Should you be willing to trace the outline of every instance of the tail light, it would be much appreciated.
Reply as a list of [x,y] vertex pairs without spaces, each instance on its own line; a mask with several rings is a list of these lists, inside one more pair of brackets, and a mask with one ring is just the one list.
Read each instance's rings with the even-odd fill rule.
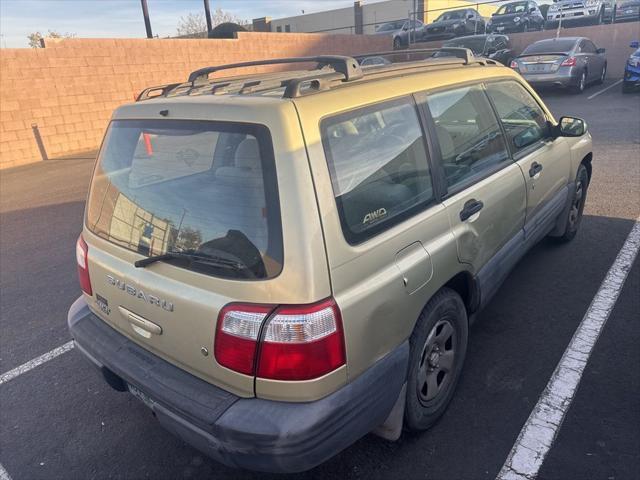
[[512,60],[510,64],[510,68],[515,69],[519,68],[518,67],[518,63],[514,60]]
[[214,349],[214,354],[218,363],[232,370],[248,375],[253,375],[255,371],[255,358],[261,325],[273,308],[268,306],[236,304],[230,304],[223,308],[219,314]]
[[575,66],[576,64],[576,58],[574,57],[568,57],[568,58],[564,60],[561,64],[561,66]]
[[88,247],[81,234],[78,238],[76,245],[76,255],[78,276],[81,288],[87,295],[92,295],[92,288],[88,268]]
[[248,375],[254,374],[261,378],[284,380],[305,380],[319,377],[332,371],[345,364],[344,338],[340,310],[333,299],[310,305],[288,306],[275,307],[233,304],[224,308],[219,315],[214,351],[216,359],[223,366]]

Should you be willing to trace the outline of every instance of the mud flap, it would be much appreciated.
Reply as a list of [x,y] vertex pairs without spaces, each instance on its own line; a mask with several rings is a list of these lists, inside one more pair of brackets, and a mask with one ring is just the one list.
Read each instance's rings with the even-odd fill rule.
[[383,424],[379,426],[370,433],[372,433],[387,440],[394,441],[398,440],[402,432],[403,426],[403,422],[406,400],[406,383],[404,383],[392,410]]

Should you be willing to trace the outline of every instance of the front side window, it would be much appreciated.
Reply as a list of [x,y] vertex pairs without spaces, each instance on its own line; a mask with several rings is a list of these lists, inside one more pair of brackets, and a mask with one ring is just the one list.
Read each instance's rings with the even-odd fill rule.
[[541,140],[547,136],[548,129],[546,116],[534,98],[519,84],[513,81],[493,83],[487,86],[487,92],[493,101],[510,143],[514,151],[518,151]]
[[345,238],[352,244],[359,243],[396,224],[424,207],[433,200],[433,191],[421,127],[415,105],[410,97],[356,110],[323,120],[321,126],[324,148],[329,168],[333,190]]
[[276,276],[282,268],[283,253],[278,194],[270,132],[264,126],[218,122],[175,120],[115,120],[109,126],[94,174],[87,206],[86,225],[89,230],[108,241],[145,256],[176,254],[183,260],[171,263],[177,266],[218,277],[238,279],[264,279]]
[[430,94],[426,96],[427,105],[435,124],[435,130],[441,154],[441,160],[448,187],[454,188],[478,179],[505,162],[510,160],[500,127],[486,96],[480,86],[471,86],[439,93]]

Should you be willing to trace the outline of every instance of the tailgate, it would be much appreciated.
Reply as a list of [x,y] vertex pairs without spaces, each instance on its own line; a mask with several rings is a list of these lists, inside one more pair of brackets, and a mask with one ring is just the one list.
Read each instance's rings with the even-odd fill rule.
[[[156,104],[123,107],[110,126],[98,159],[87,204],[83,236],[88,246],[88,269],[94,295],[85,297],[92,310],[103,320],[140,345],[176,366],[242,397],[255,395],[255,378],[223,367],[215,361],[214,346],[218,313],[231,302],[278,305],[312,303],[331,295],[325,256],[312,181],[300,136],[285,117],[296,114],[291,104],[282,102],[275,106],[251,109],[253,124],[246,123],[247,105],[216,106],[187,99],[184,105],[171,103],[172,120],[144,119],[160,109]],[[135,262],[159,256],[163,259],[136,267]],[[281,163],[287,168],[276,168],[275,150]],[[214,113],[225,120],[204,120]]]

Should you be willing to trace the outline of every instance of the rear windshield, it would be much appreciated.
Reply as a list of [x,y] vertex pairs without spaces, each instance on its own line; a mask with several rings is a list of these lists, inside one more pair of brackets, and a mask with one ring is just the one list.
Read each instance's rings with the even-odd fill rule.
[[571,51],[575,45],[576,41],[574,40],[544,40],[530,45],[523,51],[522,55],[545,53],[559,53]]
[[118,120],[112,122],[107,132],[94,174],[87,207],[87,227],[95,234],[127,249],[148,256],[176,253],[180,258],[171,260],[174,265],[219,277],[250,279],[265,279],[278,275],[282,267],[282,237],[273,150],[268,129],[262,126],[221,122],[170,120]]
[[457,10],[455,11],[445,12],[436,19],[435,22],[445,21],[465,18],[466,10]]
[[502,6],[497,10],[496,15],[502,15],[518,13],[524,13],[527,8],[527,2],[521,2],[519,3],[510,3]]

